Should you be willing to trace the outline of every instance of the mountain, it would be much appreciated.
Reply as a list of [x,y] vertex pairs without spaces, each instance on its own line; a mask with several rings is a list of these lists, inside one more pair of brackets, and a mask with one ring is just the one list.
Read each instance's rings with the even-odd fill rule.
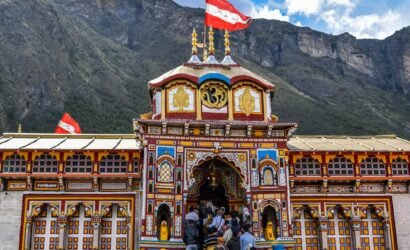
[[[179,6],[171,0],[0,0],[0,131],[15,131],[20,122],[25,132],[52,132],[64,110],[68,112],[81,124],[83,131],[103,133],[132,132],[132,118],[149,111],[147,81],[185,62],[190,57],[190,36],[193,27],[202,30],[204,10]],[[404,28],[384,40],[360,40],[348,34],[334,36],[284,22],[263,19],[254,21],[249,29],[232,33],[232,56],[237,62],[275,83],[277,88],[271,110],[283,121],[294,121],[299,123],[298,133],[309,134],[380,134],[393,133],[410,138],[410,28]],[[217,31],[216,38],[217,58],[222,59],[223,47],[223,32]]]

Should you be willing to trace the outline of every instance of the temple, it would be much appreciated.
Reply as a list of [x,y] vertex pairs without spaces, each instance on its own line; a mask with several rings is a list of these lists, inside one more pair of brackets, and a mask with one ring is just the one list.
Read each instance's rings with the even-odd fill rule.
[[251,231],[256,238],[258,249],[271,249],[277,245],[289,249],[406,249],[410,244],[407,234],[410,230],[409,209],[409,180],[410,142],[392,135],[364,136],[310,136],[294,135],[298,124],[280,122],[272,105],[275,91],[275,84],[238,65],[230,55],[229,34],[225,35],[226,56],[220,63],[214,56],[212,29],[210,33],[209,55],[201,61],[198,56],[195,30],[192,36],[192,56],[186,63],[148,82],[148,91],[153,110],[133,120],[134,132],[129,134],[81,134],[73,135],[17,133],[4,133],[0,139],[0,249],[184,249],[184,218],[190,206],[205,207],[224,207],[227,212],[249,210],[252,218]]

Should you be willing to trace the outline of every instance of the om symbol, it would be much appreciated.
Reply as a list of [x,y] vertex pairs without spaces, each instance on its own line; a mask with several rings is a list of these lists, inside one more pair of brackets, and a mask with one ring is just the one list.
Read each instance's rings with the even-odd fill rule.
[[210,108],[221,108],[225,106],[227,102],[228,96],[228,92],[227,87],[222,84],[214,82],[210,82],[203,85],[201,88],[202,101],[204,105]]

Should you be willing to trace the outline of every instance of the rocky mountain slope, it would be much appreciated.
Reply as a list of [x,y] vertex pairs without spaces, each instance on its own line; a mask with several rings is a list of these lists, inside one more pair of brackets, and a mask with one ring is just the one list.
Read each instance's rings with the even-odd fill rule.
[[[63,111],[70,112],[78,121],[85,132],[132,132],[131,119],[149,110],[147,87],[147,81],[186,61],[190,54],[190,34],[194,26],[199,31],[203,24],[203,10],[182,7],[169,0],[32,0],[28,1],[10,0],[0,0],[0,131],[15,131],[19,122],[26,132],[52,132]],[[378,134],[393,133],[410,138],[410,28],[406,28],[383,40],[358,40],[348,34],[334,36],[276,21],[254,20],[250,29],[233,33],[232,44],[232,55],[238,62],[275,83],[277,87],[272,109],[282,120],[299,122],[299,133],[326,134]],[[222,59],[223,45],[223,32],[216,32],[218,58]]]

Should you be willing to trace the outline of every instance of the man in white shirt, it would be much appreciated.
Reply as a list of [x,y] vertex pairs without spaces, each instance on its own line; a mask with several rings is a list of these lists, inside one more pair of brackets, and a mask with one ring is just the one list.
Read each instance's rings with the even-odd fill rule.
[[222,216],[223,214],[223,212],[220,208],[217,212],[217,214],[213,219],[212,223],[208,226],[210,228],[215,227],[219,233],[220,230],[221,232],[222,227],[224,224],[224,220]]

